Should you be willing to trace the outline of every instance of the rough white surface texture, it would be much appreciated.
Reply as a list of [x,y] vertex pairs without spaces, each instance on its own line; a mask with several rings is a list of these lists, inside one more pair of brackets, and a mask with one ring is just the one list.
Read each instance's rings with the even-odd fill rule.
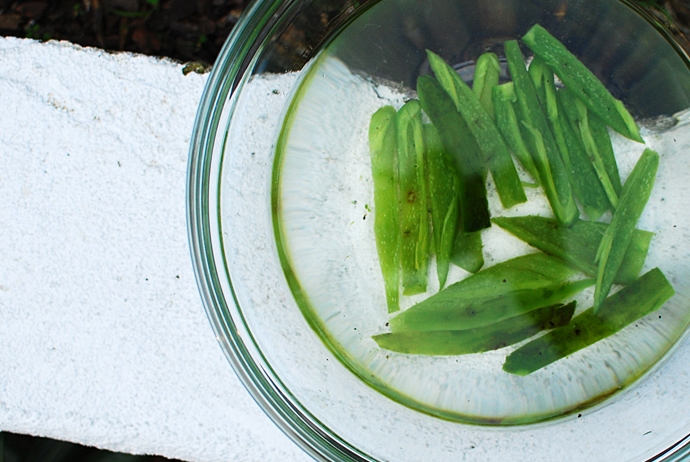
[[181,66],[165,60],[79,48],[71,44],[0,38],[0,290],[0,430],[57,438],[112,450],[140,454],[156,454],[192,461],[302,461],[310,459],[273,425],[243,388],[217,344],[199,298],[188,250],[185,216],[185,183],[188,149],[194,116],[207,76],[181,74]]

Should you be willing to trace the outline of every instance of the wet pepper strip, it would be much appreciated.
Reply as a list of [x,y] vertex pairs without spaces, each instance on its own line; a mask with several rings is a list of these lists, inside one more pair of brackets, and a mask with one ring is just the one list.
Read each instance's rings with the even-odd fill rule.
[[453,164],[453,160],[446,152],[436,128],[430,124],[424,124],[424,130],[427,164],[429,202],[431,211],[434,248],[436,256],[437,273],[441,290],[445,286],[450,264],[459,216],[458,196],[460,187],[458,175]]
[[473,78],[472,91],[491,118],[495,120],[495,116],[494,105],[492,99],[492,87],[499,85],[500,71],[500,64],[497,55],[493,53],[483,53],[477,60]]
[[492,92],[496,122],[498,128],[517,159],[535,181],[539,181],[539,175],[531,155],[522,137],[520,125],[517,118],[514,106],[517,100],[514,89],[514,82],[510,82],[493,87]]
[[[498,321],[500,317],[511,317],[506,313],[492,312],[492,305],[499,311],[501,305],[507,305],[518,310],[516,314],[520,314],[520,299],[527,300],[533,309],[562,301],[558,298],[549,304],[540,299],[547,292],[565,288],[561,284],[575,274],[575,270],[561,260],[539,252],[505,261],[483,270],[452,285],[394,317],[390,322],[391,331],[414,330],[444,330],[463,329]],[[483,310],[488,313],[479,315]]]
[[532,156],[539,175],[539,181],[544,190],[555,216],[562,224],[569,225],[578,217],[579,213],[572,191],[568,173],[564,165],[554,138],[538,98],[535,86],[525,66],[524,58],[516,40],[506,41],[504,47],[517,99],[517,109],[518,120],[522,124],[521,131]]
[[460,77],[455,70],[439,56],[427,50],[427,54],[430,65],[438,81],[454,103],[456,108],[463,117],[485,158],[488,163],[499,197],[504,208],[512,207],[527,200],[508,147],[490,115],[486,111],[477,97],[470,88]]
[[457,232],[454,239],[451,257],[451,262],[455,265],[471,273],[476,273],[484,266],[483,247],[481,232]]
[[369,128],[369,140],[374,188],[374,228],[377,250],[384,282],[388,312],[394,312],[399,310],[400,273],[400,251],[398,197],[398,186],[396,138],[395,124],[396,112],[392,106],[385,106],[376,111],[372,116]]
[[[586,106],[567,89],[564,89],[558,92],[562,102],[562,106],[573,129],[580,138],[587,154],[596,172],[602,186],[607,196],[609,202],[614,209],[618,206],[620,190],[620,179],[618,176],[618,170],[616,165],[615,158],[604,160],[608,152],[604,147],[600,146],[594,136],[590,121],[589,112]],[[598,132],[598,138],[602,136],[601,132]],[[605,127],[599,127],[606,131]],[[593,121],[595,126],[597,121]]]
[[456,300],[450,300],[451,293],[439,298],[439,295],[449,291],[452,286],[399,314],[389,321],[392,332],[411,331],[460,330],[486,326],[513,317],[524,314],[545,306],[561,302],[571,298],[595,283],[593,279],[571,282],[551,282],[537,287],[510,291],[500,296],[492,295],[488,298],[478,299],[469,299],[463,294],[452,291],[456,296]]
[[558,304],[537,309],[528,313],[507,319],[487,326],[463,330],[452,330],[417,332],[413,331],[389,333],[372,336],[381,348],[401,353],[423,355],[459,355],[477,353],[499,349],[522,341],[542,331],[566,325],[572,317],[575,307],[575,301],[566,305]]
[[578,60],[567,48],[540,25],[534,25],[522,38],[523,42],[552,69],[564,84],[568,88],[593,112],[599,116],[606,124],[622,135],[639,142],[643,142],[636,124],[630,114],[621,102],[613,97],[597,77]]
[[481,153],[466,123],[447,94],[436,80],[429,76],[420,76],[417,82],[417,91],[423,109],[438,131],[439,136],[446,151],[453,158],[456,169],[460,177],[460,185],[459,200],[461,220],[460,230],[467,232],[477,231],[491,226],[485,182],[485,166]]
[[598,248],[596,258],[598,263],[597,280],[595,289],[593,311],[597,312],[607,296],[623,261],[638,221],[650,197],[654,184],[659,162],[659,154],[650,149],[645,149],[623,187],[620,202],[604,235]]
[[604,301],[597,313],[591,308],[572,319],[568,325],[553,330],[519,348],[509,355],[504,363],[503,370],[516,375],[525,376],[593,344],[616,333],[625,327],[662,306],[676,292],[660,270],[655,268]]
[[541,68],[539,73],[542,103],[550,126],[568,174],[574,195],[583,207],[590,218],[597,219],[609,208],[609,202],[602,188],[599,184],[599,179],[584,150],[582,144],[571,131],[569,122],[558,99],[554,76],[553,72],[536,56],[530,66],[530,71],[535,67]]
[[428,277],[429,243],[429,230],[427,206],[427,192],[424,155],[425,151],[420,101],[410,100],[398,112],[396,118],[398,160],[400,219],[400,258],[403,295],[411,295],[426,292]]
[[559,110],[559,119],[569,159],[564,159],[570,174],[572,187],[575,195],[590,220],[598,220],[610,207],[609,200],[592,162],[588,156],[579,133],[579,128],[571,123],[566,114],[565,105],[572,104],[563,98],[567,93],[562,90],[555,92]]
[[[560,226],[556,220],[538,216],[522,216],[518,217],[496,217],[493,222],[530,245],[550,255],[559,258],[588,275],[593,277],[597,275],[596,253],[603,236],[609,225],[605,223],[578,220],[570,227]],[[630,244],[627,249],[623,262],[614,280],[618,284],[628,284],[637,278],[644,264],[653,233],[646,231],[635,229]]]

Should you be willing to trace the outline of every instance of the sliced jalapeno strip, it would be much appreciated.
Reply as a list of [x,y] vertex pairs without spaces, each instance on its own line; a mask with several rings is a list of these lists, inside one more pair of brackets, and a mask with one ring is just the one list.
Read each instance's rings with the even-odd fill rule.
[[429,250],[429,231],[427,207],[427,193],[424,156],[425,150],[422,123],[421,104],[416,100],[410,100],[397,113],[396,124],[398,156],[400,219],[400,254],[402,286],[404,296],[425,292],[427,287]]
[[385,106],[376,111],[372,116],[369,129],[369,140],[374,190],[374,228],[377,250],[384,282],[388,312],[394,312],[399,310],[400,271],[400,236],[399,217],[396,136],[395,126],[396,112],[392,106]]
[[503,207],[508,208],[527,200],[508,147],[490,115],[485,110],[479,100],[468,86],[453,69],[439,56],[427,50],[427,54],[430,65],[440,84],[448,94],[467,124],[479,147],[488,163],[500,199]]
[[436,128],[445,150],[450,154],[453,159],[460,178],[460,190],[459,197],[461,220],[461,230],[468,232],[481,230],[490,226],[490,216],[486,194],[484,161],[480,151],[464,120],[447,94],[436,80],[429,76],[421,76],[417,82],[417,89],[419,98],[424,111]]
[[527,375],[574,353],[614,334],[644,316],[656,310],[674,295],[675,291],[661,271],[655,268],[618,292],[605,299],[597,314],[590,308],[574,318],[565,326],[557,328],[522,346],[509,355],[504,363],[503,370],[510,373],[523,376]]
[[566,325],[572,317],[575,307],[575,301],[566,305],[558,304],[537,309],[528,313],[510,318],[482,327],[463,330],[449,330],[420,332],[416,331],[385,333],[373,337],[380,347],[392,351],[409,354],[426,355],[459,355],[477,353],[499,349],[516,343],[526,339],[542,331]]
[[598,262],[597,281],[595,289],[593,310],[596,313],[608,294],[623,261],[638,221],[644,209],[652,191],[659,162],[659,154],[650,149],[645,149],[623,187],[619,205],[613,214],[612,220],[604,235],[598,248],[596,257]]
[[580,62],[567,48],[540,25],[534,25],[522,38],[523,42],[552,69],[568,89],[577,95],[591,111],[598,115],[605,123],[619,133],[633,140],[643,143],[638,127],[622,102],[614,98],[595,75]]

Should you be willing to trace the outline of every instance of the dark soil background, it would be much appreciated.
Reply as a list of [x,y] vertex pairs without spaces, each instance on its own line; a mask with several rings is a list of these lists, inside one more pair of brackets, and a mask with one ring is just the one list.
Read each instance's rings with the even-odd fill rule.
[[212,64],[249,0],[38,0],[0,0],[0,35],[31,38],[41,40],[65,40],[85,46],[98,47],[113,51],[129,51],[143,54],[169,57],[182,62],[197,62]]

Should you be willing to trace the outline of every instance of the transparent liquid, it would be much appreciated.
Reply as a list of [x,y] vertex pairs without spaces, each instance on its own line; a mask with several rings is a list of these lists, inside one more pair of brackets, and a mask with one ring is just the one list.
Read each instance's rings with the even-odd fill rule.
[[[677,292],[662,308],[611,337],[523,378],[502,372],[504,358],[519,345],[474,355],[429,357],[394,353],[379,348],[371,337],[389,330],[385,296],[373,229],[373,190],[367,133],[371,114],[388,103],[397,109],[412,96],[417,75],[428,73],[423,58],[425,45],[443,43],[446,56],[454,56],[464,78],[471,78],[472,61],[488,47],[500,54],[502,41],[517,37],[523,20],[503,12],[509,27],[482,28],[468,19],[482,7],[468,5],[457,18],[447,11],[457,7],[457,2],[436,2],[435,14],[403,1],[385,0],[354,21],[305,71],[292,100],[278,145],[274,174],[273,203],[278,244],[290,286],[303,314],[331,351],[365,382],[384,394],[414,409],[447,419],[484,424],[511,424],[536,422],[597,403],[639,378],[660,360],[682,336],[690,319],[689,288],[690,264],[690,217],[684,206],[688,193],[690,129],[680,114],[674,121],[670,115],[689,107],[688,70],[669,45],[657,36],[655,42],[665,54],[665,75],[643,62],[632,63],[623,50],[631,44],[608,44],[622,62],[613,63],[589,41],[582,46],[597,57],[587,67],[612,66],[611,82],[622,82],[619,96],[643,124],[643,138],[661,157],[655,187],[638,227],[655,233],[643,271],[659,266]],[[535,251],[531,247],[495,226],[482,232],[485,267]],[[541,189],[526,189],[528,202],[506,210],[501,207],[490,179],[487,185],[492,216],[553,215]],[[622,181],[629,174],[644,148],[613,133],[612,137]],[[525,16],[532,8],[540,12],[540,22],[546,26],[558,18],[557,2],[531,2],[518,11]],[[439,291],[434,262],[432,258],[427,293],[401,299],[403,310]],[[577,296],[578,313],[591,306],[592,288]],[[453,266],[447,284],[466,278],[468,273]],[[627,18],[643,30],[652,29],[638,17]],[[651,125],[651,119],[674,127],[661,131]],[[561,16],[561,31],[574,28],[565,12],[566,27]],[[629,10],[608,11],[612,18]],[[451,43],[459,50],[456,54],[447,51]],[[587,21],[576,14],[572,22]],[[508,7],[514,2],[493,2]],[[540,3],[554,4],[552,11]],[[408,36],[408,41],[400,41],[400,34]],[[454,33],[442,33],[451,26]]]

